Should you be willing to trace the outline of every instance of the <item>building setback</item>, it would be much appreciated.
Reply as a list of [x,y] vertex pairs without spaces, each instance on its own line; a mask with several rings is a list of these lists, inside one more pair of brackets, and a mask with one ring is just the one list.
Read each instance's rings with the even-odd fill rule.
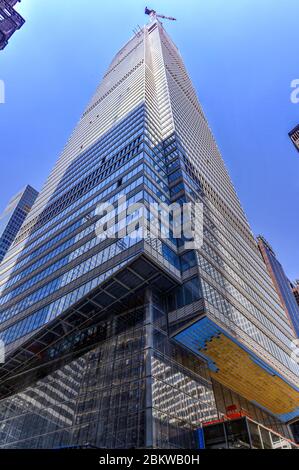
[[23,223],[31,209],[38,195],[37,191],[28,185],[26,188],[21,191],[11,199],[8,205],[3,213],[0,217],[0,264],[15,238]]
[[[116,55],[76,127],[1,268],[0,277],[0,337],[6,345],[6,361],[0,369],[0,447],[46,448],[71,446],[109,448],[198,448],[203,442],[197,435],[204,423],[227,419],[227,415],[246,416],[268,429],[253,442],[231,435],[230,447],[272,446],[274,433],[290,438],[288,422],[298,416],[298,366],[291,359],[293,333],[260,253],[179,52],[159,21],[153,16],[150,22],[129,40]],[[204,207],[204,243],[200,249],[187,249],[183,238],[155,236],[135,237],[124,234],[118,239],[96,236],[99,223],[107,223],[119,233],[127,224],[148,229],[150,203],[202,203]],[[114,210],[120,195],[127,196],[115,221]],[[134,203],[142,203],[143,207],[130,214],[125,210]],[[102,201],[111,204],[101,215],[97,208]]]
[[21,0],[0,0],[0,50],[3,50],[7,45],[10,38],[16,31],[22,27],[25,21],[17,11],[13,8],[17,2]]

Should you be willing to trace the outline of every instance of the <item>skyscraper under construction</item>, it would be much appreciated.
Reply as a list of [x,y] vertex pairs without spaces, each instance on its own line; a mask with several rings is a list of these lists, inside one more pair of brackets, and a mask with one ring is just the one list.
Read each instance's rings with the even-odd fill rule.
[[[117,53],[69,140],[0,269],[0,336],[6,347],[6,359],[0,370],[0,447],[5,448],[53,448],[70,446],[108,448],[197,448],[208,444],[217,448],[217,439],[213,442],[200,431],[217,422],[226,425],[225,447],[279,447],[281,441],[291,439],[288,424],[298,416],[299,367],[291,358],[293,333],[268,273],[179,52],[156,15],[152,14],[151,20]],[[126,195],[126,202],[114,221],[118,231],[129,224],[147,223],[150,204],[203,203],[203,246],[190,250],[182,239],[171,236],[105,238],[97,236],[96,227],[99,221],[98,204],[104,202],[115,205],[120,195]],[[233,425],[237,416],[251,431],[246,435]],[[146,208],[129,215],[125,209],[137,201]],[[102,221],[109,222],[111,214],[108,210]]]

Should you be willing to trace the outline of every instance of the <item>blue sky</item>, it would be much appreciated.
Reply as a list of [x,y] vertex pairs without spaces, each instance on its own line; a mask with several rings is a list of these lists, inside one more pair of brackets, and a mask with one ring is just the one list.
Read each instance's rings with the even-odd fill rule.
[[133,28],[146,22],[143,11],[147,1],[149,6],[164,14],[177,17],[178,23],[167,22],[166,28],[179,47],[255,235],[261,232],[271,243],[290,278],[299,278],[298,218],[299,168],[299,155],[288,139],[288,131],[299,122],[299,106],[290,102],[291,80],[299,78],[298,57],[299,30],[298,25],[298,0],[151,0],[112,0],[108,2],[100,0],[23,0],[17,9],[26,19],[26,25],[12,37],[8,47],[0,54],[0,78],[6,83],[6,104],[0,106],[0,211],[4,208],[11,196],[28,183],[40,189],[113,56],[132,34]]

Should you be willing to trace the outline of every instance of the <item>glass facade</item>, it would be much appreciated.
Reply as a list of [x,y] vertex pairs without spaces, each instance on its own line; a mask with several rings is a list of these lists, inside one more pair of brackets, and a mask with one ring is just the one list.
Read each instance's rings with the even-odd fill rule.
[[19,230],[32,207],[38,195],[38,192],[30,186],[28,186],[12,198],[2,215],[0,217],[0,264],[4,257],[17,235]]
[[[72,446],[92,446],[100,448],[164,447],[181,448],[196,448],[196,436],[194,430],[204,420],[210,420],[217,416],[212,386],[206,365],[182,348],[170,342],[166,330],[165,312],[161,311],[160,302],[157,298],[155,304],[147,303],[123,313],[116,318],[97,323],[96,339],[97,346],[69,363],[57,369],[19,393],[0,402],[1,416],[1,448],[58,448]],[[53,361],[58,353],[57,345],[48,352]]]
[[[287,421],[296,411],[294,407],[299,368],[290,361],[293,333],[259,252],[245,216],[179,53],[159,21],[154,20],[135,35],[117,54],[81,118],[0,268],[0,338],[6,345],[6,361],[0,368],[0,446],[4,448],[47,448],[71,446],[173,448],[198,448],[197,429],[205,422],[217,419],[225,414],[222,404],[223,395],[239,400],[257,419],[289,436]],[[184,237],[174,238],[174,226],[161,215],[157,237],[150,237],[147,231],[152,220],[151,204],[196,203],[204,205],[204,243],[201,249],[186,249]],[[270,397],[266,403],[256,395],[255,379],[262,376],[263,394]],[[117,239],[97,235],[99,226],[106,227],[118,235]],[[238,382],[241,368],[246,362],[248,371],[258,371]],[[139,232],[136,237],[129,236],[126,230],[128,226]],[[99,212],[99,203],[109,203],[107,211]],[[130,211],[134,203],[143,203],[141,208]],[[234,359],[221,361],[227,353]],[[119,196],[126,196],[126,201],[119,204]],[[144,228],[143,237],[138,230]]]
[[293,442],[285,438],[284,436],[277,434],[246,417],[241,418],[209,425],[203,428],[203,435],[206,449],[289,449],[295,449],[296,447]]

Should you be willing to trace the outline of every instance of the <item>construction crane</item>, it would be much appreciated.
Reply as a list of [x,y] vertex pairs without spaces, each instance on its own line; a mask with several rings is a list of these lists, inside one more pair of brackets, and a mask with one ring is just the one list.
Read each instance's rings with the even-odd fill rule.
[[154,10],[147,7],[145,9],[145,14],[150,16],[152,19],[159,18],[166,19],[172,21],[177,21],[177,19],[172,17],[168,17],[163,15],[157,14],[158,13]]

